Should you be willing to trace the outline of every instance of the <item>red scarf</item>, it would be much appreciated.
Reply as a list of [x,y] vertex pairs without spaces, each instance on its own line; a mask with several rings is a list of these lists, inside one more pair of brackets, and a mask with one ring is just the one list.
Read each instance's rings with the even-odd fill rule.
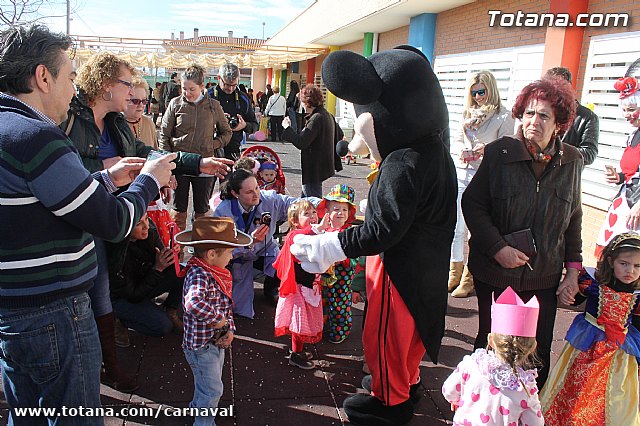
[[527,149],[533,160],[533,161],[543,163],[549,163],[555,153],[555,141],[556,140],[552,139],[544,150],[540,149],[539,145],[524,138],[524,142]]
[[293,237],[299,234],[308,235],[314,235],[314,233],[309,226],[308,228],[302,229],[291,230],[288,234],[282,247],[276,259],[272,265],[276,271],[278,278],[280,278],[281,282],[279,294],[282,297],[295,293],[297,286],[294,267],[294,262],[301,263],[290,253],[290,247],[293,243]]
[[232,276],[230,271],[225,268],[214,266],[208,264],[198,257],[192,256],[187,264],[187,269],[194,266],[197,266],[202,268],[206,271],[213,275],[214,279],[219,285],[223,293],[232,299]]

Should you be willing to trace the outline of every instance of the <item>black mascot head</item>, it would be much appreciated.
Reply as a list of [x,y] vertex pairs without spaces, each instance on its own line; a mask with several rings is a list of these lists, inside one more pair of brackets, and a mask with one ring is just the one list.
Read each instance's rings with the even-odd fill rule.
[[355,137],[348,149],[357,154],[362,153],[360,142],[364,142],[375,160],[382,161],[391,151],[418,143],[439,141],[448,146],[448,113],[441,88],[428,60],[423,53],[411,46],[399,46],[393,49],[376,53],[367,58],[349,51],[339,51],[331,53],[324,61],[322,67],[322,76],[327,89],[339,98],[353,103],[358,118],[354,124]]

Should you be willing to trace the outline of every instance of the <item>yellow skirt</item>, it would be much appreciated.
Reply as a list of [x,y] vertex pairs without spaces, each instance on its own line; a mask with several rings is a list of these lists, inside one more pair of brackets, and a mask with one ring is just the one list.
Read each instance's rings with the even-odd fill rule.
[[540,395],[546,426],[603,426],[640,425],[638,385],[638,364],[635,357],[606,341],[595,342],[588,351],[581,352],[567,342]]

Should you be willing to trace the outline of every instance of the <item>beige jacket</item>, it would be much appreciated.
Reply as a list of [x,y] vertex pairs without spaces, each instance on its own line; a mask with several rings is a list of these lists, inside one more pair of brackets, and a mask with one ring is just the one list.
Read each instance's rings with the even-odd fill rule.
[[208,157],[213,156],[215,149],[222,148],[227,145],[231,138],[232,132],[219,102],[205,94],[203,99],[197,103],[188,102],[183,95],[173,98],[167,107],[165,114],[163,115],[159,142],[160,149],[173,152],[180,151],[195,153]]
[[488,144],[504,136],[514,135],[515,131],[515,121],[511,114],[511,111],[505,108],[503,104],[497,112],[480,126],[472,140],[470,140],[462,125],[451,139],[451,145],[450,152],[456,168],[470,168],[477,169],[483,158],[467,163],[460,160],[461,152],[465,149],[471,149],[480,143]]
[[137,138],[141,141],[146,145],[151,147],[154,149],[158,149],[158,140],[157,135],[156,128],[152,120],[147,117],[143,115],[138,122],[131,122],[127,120],[127,124]]

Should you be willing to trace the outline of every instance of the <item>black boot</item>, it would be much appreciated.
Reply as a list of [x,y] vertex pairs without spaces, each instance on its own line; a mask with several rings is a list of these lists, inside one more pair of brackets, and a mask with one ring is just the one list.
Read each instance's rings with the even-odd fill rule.
[[101,382],[106,385],[124,393],[130,393],[138,389],[139,387],[134,378],[129,377],[124,374],[119,367],[117,359],[115,339],[115,317],[113,312],[106,315],[100,316],[95,318],[99,334],[101,345],[103,361],[103,369],[101,373]]
[[346,414],[352,424],[364,426],[396,426],[403,425],[411,421],[413,414],[413,405],[409,399],[399,404],[392,406],[386,406],[377,398],[369,395],[357,394],[346,398],[343,404]]
[[[421,385],[421,381],[419,379],[418,382],[410,386],[409,397],[411,401],[414,405],[418,403],[421,397],[420,390]],[[370,374],[363,377],[361,384],[363,389],[367,390],[370,394],[371,390],[372,377]]]

